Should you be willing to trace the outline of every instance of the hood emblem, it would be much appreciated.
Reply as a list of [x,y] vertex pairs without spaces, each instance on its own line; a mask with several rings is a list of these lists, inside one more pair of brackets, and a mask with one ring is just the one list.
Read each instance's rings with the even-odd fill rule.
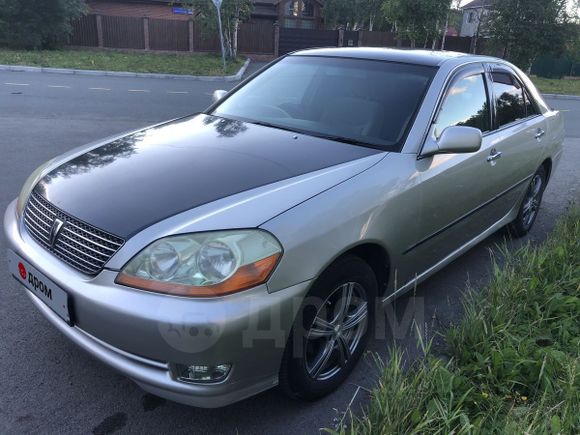
[[58,236],[61,230],[64,225],[63,221],[57,218],[58,219],[55,219],[51,228],[49,238],[49,243],[52,248],[54,248]]

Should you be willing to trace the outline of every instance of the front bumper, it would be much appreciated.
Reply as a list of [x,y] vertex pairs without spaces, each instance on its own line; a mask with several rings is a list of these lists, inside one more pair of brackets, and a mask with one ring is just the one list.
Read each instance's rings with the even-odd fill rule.
[[[295,316],[310,283],[304,282],[271,294],[264,285],[242,292],[219,298],[194,299],[155,294],[114,284],[117,272],[105,269],[95,277],[89,277],[74,270],[45,250],[30,237],[17,217],[14,202],[9,205],[4,218],[4,228],[9,248],[31,263],[70,295],[74,325],[72,328],[31,292],[25,292],[45,317],[71,340],[97,358],[132,379],[145,390],[168,399],[199,407],[219,407],[238,401],[267,389],[277,384],[279,367],[286,340]],[[186,365],[216,365],[225,363],[233,365],[226,379],[218,383],[186,383],[176,380],[173,367],[177,364]]]

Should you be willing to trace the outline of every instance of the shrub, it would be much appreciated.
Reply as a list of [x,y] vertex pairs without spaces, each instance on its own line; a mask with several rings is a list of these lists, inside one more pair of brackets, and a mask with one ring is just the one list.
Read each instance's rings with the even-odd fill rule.
[[80,17],[86,10],[85,0],[0,0],[0,42],[6,46],[30,49],[51,49],[56,48],[66,43],[71,31],[71,20]]

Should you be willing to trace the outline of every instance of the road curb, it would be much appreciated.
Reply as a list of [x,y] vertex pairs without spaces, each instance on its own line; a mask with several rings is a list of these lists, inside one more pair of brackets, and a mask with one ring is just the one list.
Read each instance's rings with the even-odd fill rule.
[[223,81],[228,82],[241,80],[250,63],[250,59],[247,59],[237,73],[233,75],[223,76],[200,76],[172,74],[150,73],[142,73],[115,71],[84,70],[80,69],[72,69],[45,67],[37,67],[14,65],[0,65],[0,71],[27,72],[36,73],[45,72],[50,73],[95,76],[122,77],[153,78],[186,80],[197,81]]
[[563,94],[542,94],[544,97],[553,99],[570,100],[580,100],[580,96]]

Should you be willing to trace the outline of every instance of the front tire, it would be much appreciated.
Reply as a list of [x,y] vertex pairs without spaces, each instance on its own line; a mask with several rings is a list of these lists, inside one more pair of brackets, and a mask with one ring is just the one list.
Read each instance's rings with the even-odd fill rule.
[[362,355],[374,323],[374,305],[377,292],[377,283],[374,273],[367,263],[358,257],[349,255],[339,259],[326,270],[316,281],[307,295],[291,331],[284,353],[279,378],[281,389],[291,397],[306,400],[315,400],[330,393],[340,386],[348,376]]
[[546,185],[547,176],[544,166],[540,166],[532,178],[525,195],[516,218],[508,227],[510,233],[516,237],[522,237],[528,233],[532,227],[536,219]]

